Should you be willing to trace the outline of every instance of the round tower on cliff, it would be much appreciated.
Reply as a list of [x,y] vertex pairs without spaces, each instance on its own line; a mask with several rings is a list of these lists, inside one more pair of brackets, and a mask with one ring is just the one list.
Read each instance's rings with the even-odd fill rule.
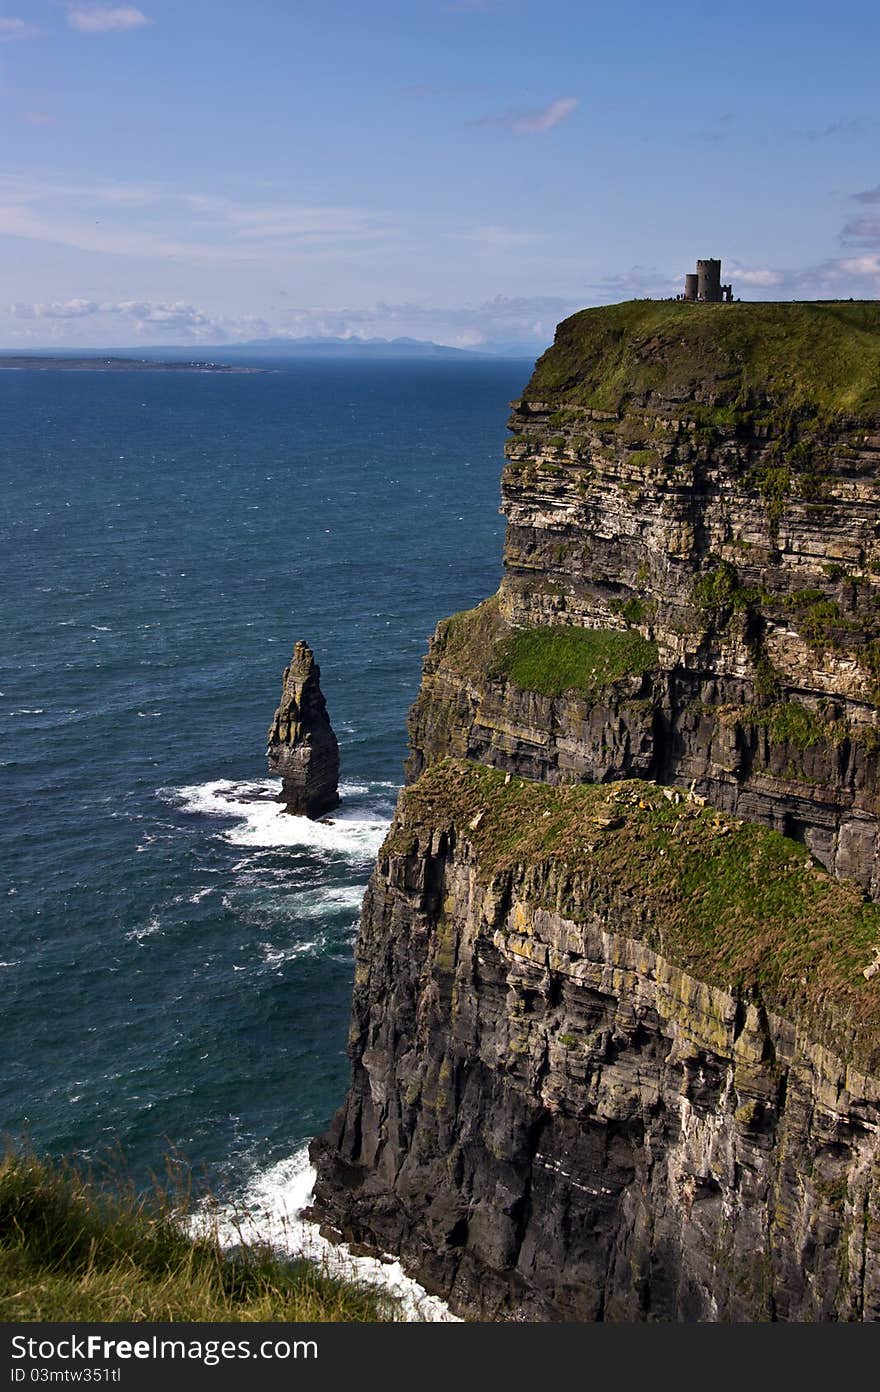
[[696,264],[697,270],[697,299],[703,302],[716,303],[722,302],[721,276],[721,259],[698,259]]

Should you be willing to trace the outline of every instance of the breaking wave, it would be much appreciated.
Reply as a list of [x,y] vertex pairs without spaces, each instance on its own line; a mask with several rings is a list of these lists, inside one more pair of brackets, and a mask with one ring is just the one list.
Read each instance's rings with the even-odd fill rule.
[[235,824],[220,833],[232,845],[253,848],[292,847],[308,851],[334,853],[364,861],[374,858],[385,836],[393,810],[392,788],[385,784],[374,785],[375,791],[367,785],[341,785],[342,804],[332,815],[317,821],[288,814],[276,800],[282,786],[279,779],[266,779],[241,782],[220,779],[166,791],[161,795],[174,802],[185,812],[229,819]]
[[224,1206],[205,1208],[190,1223],[195,1231],[215,1231],[224,1247],[263,1243],[291,1257],[314,1261],[331,1276],[380,1288],[399,1300],[405,1320],[458,1322],[445,1303],[405,1274],[399,1261],[394,1257],[378,1258],[355,1255],[346,1244],[334,1244],[320,1234],[318,1225],[302,1216],[311,1201],[316,1176],[305,1146],[289,1158],[253,1177],[236,1200]]

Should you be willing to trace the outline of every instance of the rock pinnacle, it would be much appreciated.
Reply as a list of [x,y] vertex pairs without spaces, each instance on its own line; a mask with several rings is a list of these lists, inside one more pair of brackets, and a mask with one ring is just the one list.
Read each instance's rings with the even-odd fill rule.
[[281,699],[268,732],[268,764],[270,772],[282,776],[283,788],[279,800],[285,803],[287,812],[316,819],[335,808],[340,802],[338,791],[339,757],[338,744],[327,713],[326,703],[320,687],[320,669],[309,646],[304,641],[297,641],[289,667],[285,667]]

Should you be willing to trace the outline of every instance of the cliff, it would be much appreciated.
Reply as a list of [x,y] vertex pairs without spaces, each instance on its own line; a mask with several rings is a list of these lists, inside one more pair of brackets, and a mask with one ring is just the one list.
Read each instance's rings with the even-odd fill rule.
[[329,1135],[316,1145],[318,1210],[345,1235],[395,1251],[459,1309],[508,1319],[878,1319],[880,1226],[874,1191],[880,1166],[880,938],[877,759],[880,748],[880,305],[848,304],[698,306],[642,302],[584,312],[565,322],[513,411],[502,489],[508,528],[500,594],[437,627],[410,722],[409,781],[364,903],[353,1008],[351,1092]]
[[719,807],[772,825],[805,844],[833,873],[853,877],[873,894],[878,889],[878,703],[880,688],[880,305],[764,305],[700,306],[641,302],[585,312],[564,323],[513,412],[501,493],[508,526],[502,587],[494,603],[439,626],[426,663],[424,684],[411,718],[411,776],[446,753],[460,753],[527,776],[558,781],[638,776],[695,788]]

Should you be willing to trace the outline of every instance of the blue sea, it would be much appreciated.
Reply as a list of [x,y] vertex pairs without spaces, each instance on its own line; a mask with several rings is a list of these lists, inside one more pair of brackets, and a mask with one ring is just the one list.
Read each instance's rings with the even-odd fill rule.
[[[500,575],[499,479],[508,403],[529,376],[528,362],[289,362],[253,374],[0,371],[3,639],[0,660],[0,768],[4,924],[0,941],[2,1128],[40,1151],[98,1161],[114,1150],[140,1183],[175,1154],[217,1195],[256,1194],[302,1170],[303,1145],[327,1124],[344,1095],[352,952],[363,891],[401,784],[407,711],[416,693],[427,639],[438,619],[493,592]],[[303,637],[314,648],[342,757],[342,806],[327,824],[288,817],[267,799],[266,734],[293,643]]]

